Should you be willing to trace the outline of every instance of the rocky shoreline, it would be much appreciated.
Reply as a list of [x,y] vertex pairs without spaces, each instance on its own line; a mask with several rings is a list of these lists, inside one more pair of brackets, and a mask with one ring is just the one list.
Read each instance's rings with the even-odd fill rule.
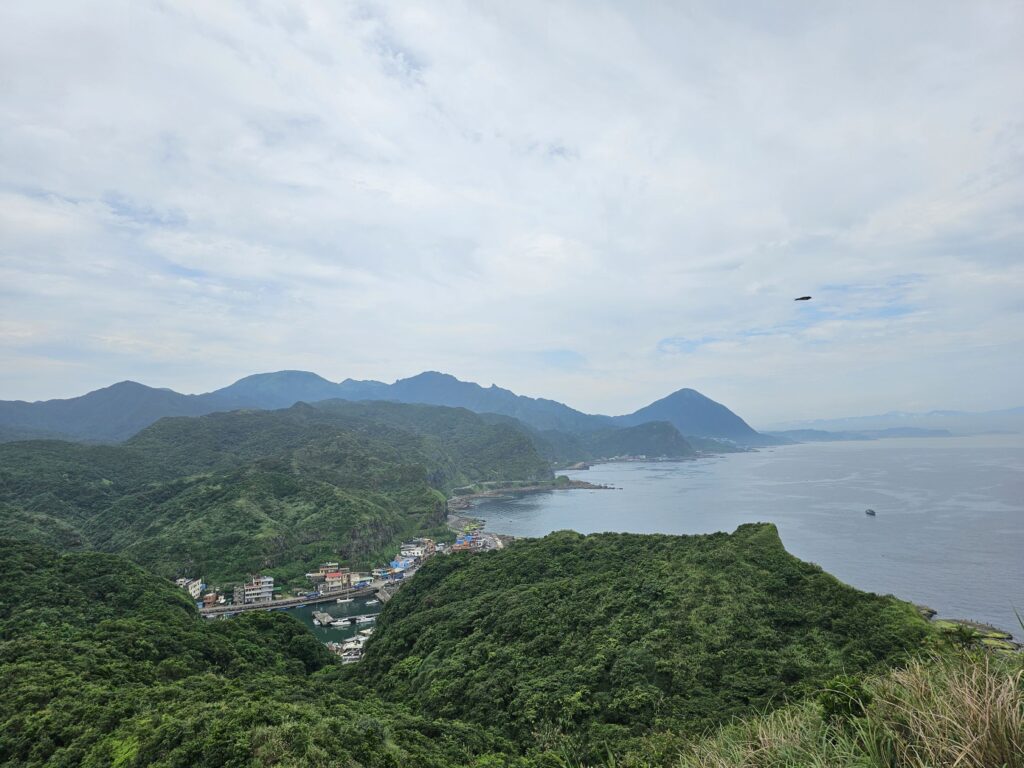
[[965,640],[970,639],[975,643],[989,649],[1007,652],[1019,652],[1024,651],[1024,644],[1015,641],[1012,633],[984,623],[963,619],[935,618],[938,614],[936,610],[924,605],[915,605],[919,613],[934,626],[943,632],[951,634],[961,633]]
[[472,508],[475,501],[482,499],[502,497],[519,494],[544,492],[556,490],[590,489],[609,490],[615,490],[614,486],[593,483],[565,478],[565,479],[522,486],[501,487],[452,497],[447,503],[449,512],[467,510]]

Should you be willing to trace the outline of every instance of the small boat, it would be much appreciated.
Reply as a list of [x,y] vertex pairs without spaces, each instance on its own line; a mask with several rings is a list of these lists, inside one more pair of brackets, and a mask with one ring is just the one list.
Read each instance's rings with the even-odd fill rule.
[[357,617],[356,622],[359,623],[367,623],[375,621],[376,616],[372,615],[368,615],[366,616],[361,616]]
[[371,599],[365,602],[366,605],[376,605],[380,604],[380,600],[378,599]]
[[336,603],[340,604],[344,604],[353,602],[353,598],[337,598]]
[[865,510],[865,514],[872,517],[876,516],[876,514],[875,510],[869,508]]
[[302,608],[307,607],[306,604],[300,604],[294,607],[298,608]]
[[317,618],[313,618],[312,623],[313,621],[314,626],[318,626],[317,627],[321,626],[321,622]]
[[344,627],[349,625],[349,619],[337,619],[330,623],[333,627]]

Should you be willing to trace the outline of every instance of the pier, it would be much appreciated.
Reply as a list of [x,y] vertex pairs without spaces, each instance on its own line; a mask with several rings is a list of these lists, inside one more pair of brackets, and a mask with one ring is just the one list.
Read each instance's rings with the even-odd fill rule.
[[339,598],[350,598],[373,597],[383,585],[377,586],[372,585],[363,589],[311,596],[290,598],[237,605],[218,605],[200,608],[199,613],[203,616],[219,616],[247,611],[285,609],[299,606],[329,602],[335,602]]

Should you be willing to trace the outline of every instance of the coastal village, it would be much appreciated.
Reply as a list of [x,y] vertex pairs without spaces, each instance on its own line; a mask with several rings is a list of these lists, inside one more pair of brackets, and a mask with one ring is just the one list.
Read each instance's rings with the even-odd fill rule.
[[[503,548],[512,537],[494,534],[483,530],[483,522],[460,514],[472,504],[449,501],[448,526],[456,534],[453,542],[445,543],[422,537],[403,542],[387,564],[375,567],[367,572],[353,570],[337,561],[324,561],[315,570],[305,574],[312,588],[287,597],[275,597],[274,577],[257,574],[244,583],[234,586],[229,596],[226,591],[208,588],[201,578],[180,578],[175,581],[196,603],[201,615],[207,618],[227,618],[248,610],[286,610],[318,604],[335,604],[345,615],[332,614],[325,608],[311,612],[313,627],[355,631],[350,636],[326,641],[325,646],[345,664],[357,663],[361,658],[366,644],[374,632],[374,624],[382,606],[429,558],[454,552],[481,552]],[[1004,652],[1016,652],[1022,649],[1009,633],[991,626],[971,621],[942,619],[935,622],[946,633],[969,635],[982,647]],[[936,611],[918,605],[925,618],[931,621]],[[353,606],[368,612],[351,614]]]
[[[345,616],[333,615],[325,609],[313,611],[312,622],[315,627],[357,630],[354,635],[338,642],[329,641],[324,644],[346,664],[360,660],[365,645],[371,635],[379,609],[405,581],[412,577],[426,560],[436,555],[462,551],[475,552],[499,549],[504,546],[503,537],[484,531],[481,521],[450,514],[449,526],[455,533],[454,542],[445,543],[422,537],[403,542],[387,564],[375,567],[367,572],[353,570],[337,561],[326,561],[305,575],[310,585],[309,590],[296,592],[293,596],[275,596],[274,577],[258,574],[252,575],[247,582],[233,586],[230,591],[207,587],[202,578],[178,578],[175,583],[194,600],[201,615],[210,619],[231,617],[243,611],[258,610],[285,610],[317,604],[333,604],[345,607]],[[360,615],[349,615],[348,608],[357,601],[370,612]]]

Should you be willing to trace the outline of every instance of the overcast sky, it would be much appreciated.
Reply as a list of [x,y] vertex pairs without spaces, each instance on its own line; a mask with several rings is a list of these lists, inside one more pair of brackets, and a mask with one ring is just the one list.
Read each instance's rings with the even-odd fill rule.
[[128,378],[189,393],[211,390],[252,372],[296,368],[340,378],[396,379],[430,368],[601,413],[624,413],[686,385],[725,403],[752,422],[939,408],[988,409],[1024,405],[1024,5],[1019,2],[677,3],[468,2],[404,3],[54,2],[6,0],[0,11],[0,399],[66,397]]

